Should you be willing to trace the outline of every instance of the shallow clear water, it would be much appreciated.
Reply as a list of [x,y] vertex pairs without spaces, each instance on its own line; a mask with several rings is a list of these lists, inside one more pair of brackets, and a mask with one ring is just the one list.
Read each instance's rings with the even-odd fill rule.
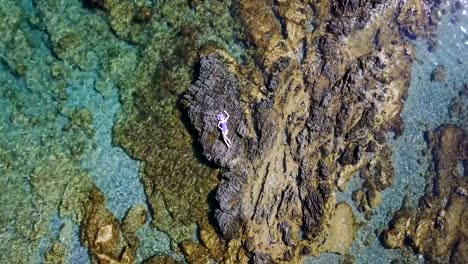
[[[146,202],[138,173],[139,163],[129,158],[125,152],[112,144],[112,129],[120,106],[115,74],[123,69],[111,72],[105,70],[103,54],[110,47],[121,50],[121,59],[128,59],[130,67],[135,61],[135,49],[114,37],[102,17],[90,13],[77,1],[71,1],[58,10],[64,15],[40,24],[43,28],[37,27],[35,20],[51,11],[42,2],[20,1],[0,1],[2,39],[0,43],[0,104],[2,110],[0,117],[0,148],[2,155],[2,163],[11,163],[1,171],[2,193],[1,252],[7,251],[15,237],[20,236],[26,245],[29,236],[35,236],[35,228],[45,228],[39,236],[38,246],[20,246],[24,250],[37,250],[37,258],[31,262],[41,262],[53,239],[63,237],[72,240],[63,242],[69,247],[69,259],[83,261],[89,258],[86,249],[80,245],[78,223],[64,214],[58,214],[56,205],[60,200],[65,187],[73,177],[73,172],[78,171],[80,175],[90,175],[92,182],[105,194],[107,206],[120,220],[132,205]],[[70,47],[70,54],[51,49],[51,42],[67,34],[84,38],[77,46]],[[73,115],[79,112],[92,115],[92,120],[83,126],[72,124]],[[31,179],[31,174],[42,166],[55,176],[48,179],[41,177]],[[33,223],[37,220],[37,214],[41,214],[41,227]],[[8,254],[2,254],[1,262],[6,263]],[[79,58],[77,54],[86,51],[85,58]],[[98,25],[89,31],[89,23]],[[63,32],[72,26],[74,31]],[[48,192],[55,198],[46,197]],[[27,229],[23,233],[17,229]]]
[[[57,10],[48,10],[43,1],[18,1],[0,0],[0,31],[3,36],[0,42],[0,181],[3,190],[0,196],[0,252],[7,252],[0,257],[1,264],[16,260],[14,255],[25,254],[27,263],[43,263],[46,251],[50,249],[54,240],[60,240],[66,247],[66,255],[69,263],[89,263],[89,251],[80,244],[79,223],[73,214],[62,208],[60,202],[70,184],[76,181],[90,182],[90,184],[76,184],[81,189],[93,184],[105,195],[107,208],[121,221],[132,206],[147,203],[140,177],[141,162],[134,160],[113,142],[113,130],[119,113],[122,109],[118,84],[135,70],[142,52],[132,43],[119,39],[99,13],[86,10],[79,1],[54,1],[62,15],[40,23],[35,20],[46,17]],[[386,250],[376,238],[386,227],[394,212],[399,209],[405,196],[413,205],[422,194],[426,183],[423,175],[432,160],[419,154],[427,147],[422,135],[424,131],[433,129],[446,122],[467,127],[466,121],[451,118],[447,113],[450,101],[462,88],[468,77],[468,4],[462,0],[463,9],[458,11],[456,23],[451,14],[445,16],[437,31],[439,45],[434,52],[429,52],[425,42],[415,41],[417,63],[413,64],[411,85],[402,115],[406,128],[401,136],[391,141],[396,174],[394,184],[383,192],[383,204],[376,210],[373,218],[360,230],[351,252],[358,263],[387,263],[403,254],[400,250]],[[138,234],[143,243],[137,252],[137,260],[141,261],[154,254],[171,255],[179,259],[183,258],[172,251],[170,237],[146,223]],[[221,38],[213,32],[198,41],[205,42],[214,41],[223,44],[238,60],[243,57],[242,45]],[[350,194],[360,186],[359,176],[348,182],[347,192],[338,194],[338,200],[354,204]],[[430,82],[430,74],[437,65],[445,65],[448,79],[444,82]],[[326,253],[316,258],[309,258],[306,263],[338,263],[341,256]],[[67,52],[51,48],[58,45],[67,46]],[[365,221],[363,215],[353,208],[358,220]],[[375,237],[369,246],[363,243],[369,236]],[[48,173],[54,175],[49,178],[42,177]],[[421,261],[414,256],[413,262]],[[90,113],[91,120],[85,118]]]

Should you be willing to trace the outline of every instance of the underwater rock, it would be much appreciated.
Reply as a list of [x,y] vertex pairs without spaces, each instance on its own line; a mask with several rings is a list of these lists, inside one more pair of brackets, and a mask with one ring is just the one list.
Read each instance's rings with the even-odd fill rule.
[[[336,205],[335,211],[332,215],[328,224],[332,227],[329,230],[329,236],[327,237],[323,246],[325,252],[334,252],[343,255],[347,253],[349,248],[353,242],[355,237],[358,225],[354,215],[351,208],[348,204],[344,203],[340,203]],[[340,232],[336,232],[337,229]]]
[[70,119],[70,122],[64,126],[63,130],[68,132],[72,130],[79,131],[81,130],[86,136],[90,138],[94,137],[95,133],[93,126],[93,116],[92,112],[88,109],[84,108],[85,109],[75,109],[68,111],[68,109],[64,109],[62,113]]
[[146,23],[151,19],[153,11],[148,7],[141,7],[141,8],[137,10],[136,15],[135,13],[133,20],[139,23]]
[[466,224],[467,211],[465,209],[467,205],[467,199],[463,192],[456,191],[468,187],[465,177],[456,169],[458,165],[466,166],[468,158],[468,143],[465,129],[450,125],[443,125],[435,130],[429,138],[432,149],[432,155],[435,161],[432,183],[422,200],[421,206],[417,209],[403,208],[396,214],[388,230],[384,231],[384,241],[386,246],[393,248],[411,247],[420,252],[430,261],[439,261],[446,262],[449,258],[456,259],[460,257],[459,249],[465,247],[468,232]]
[[441,82],[445,81],[447,77],[446,70],[444,65],[437,65],[433,71],[432,72],[430,78],[432,82]]
[[468,104],[465,102],[468,102],[468,83],[465,83],[462,88],[458,95],[450,100],[452,101],[449,107],[449,114],[451,118],[456,118],[460,120],[468,120]]
[[131,208],[127,213],[122,223],[121,228],[126,240],[132,248],[138,248],[140,245],[140,241],[137,235],[140,228],[146,223],[147,217],[147,209],[146,205],[142,204],[137,204]]
[[91,259],[92,263],[118,263],[122,264],[135,262],[136,254],[136,249],[140,244],[137,233],[146,221],[146,206],[142,205],[137,205],[130,209],[125,218],[121,224],[115,216],[107,209],[103,195],[98,189],[94,189],[90,195],[88,204],[87,204],[85,217],[82,222],[81,235],[81,240],[83,244],[89,248],[91,255]]
[[122,236],[118,220],[112,215],[105,206],[103,194],[98,190],[94,190],[90,197],[90,202],[87,207],[86,214],[83,224],[84,228],[82,230],[82,243],[88,247],[92,255],[93,262],[96,263],[103,261],[113,263],[122,261],[126,263],[130,263],[121,258],[125,247],[122,241]]

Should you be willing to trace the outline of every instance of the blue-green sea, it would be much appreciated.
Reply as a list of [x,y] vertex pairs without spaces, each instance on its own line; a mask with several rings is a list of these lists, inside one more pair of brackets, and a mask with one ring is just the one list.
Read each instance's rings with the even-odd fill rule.
[[[106,208],[120,221],[124,219],[129,209],[137,205],[148,206],[142,175],[145,164],[115,142],[116,126],[130,116],[138,115],[131,106],[138,86],[143,86],[154,80],[153,73],[171,60],[171,67],[163,68],[179,78],[183,84],[190,84],[191,73],[182,66],[177,68],[172,60],[189,60],[173,45],[179,41],[181,27],[193,24],[203,28],[193,47],[200,47],[212,42],[223,48],[240,62],[247,55],[240,24],[229,10],[233,1],[201,1],[203,6],[195,10],[177,0],[129,0],[132,6],[161,8],[158,18],[145,27],[137,25],[127,29],[125,21],[114,21],[101,9],[84,4],[79,0],[0,0],[0,263],[45,263],[51,260],[50,252],[60,252],[66,263],[91,263],[90,252],[80,238],[87,196],[94,187],[104,194]],[[421,161],[420,152],[427,148],[423,136],[425,131],[433,130],[442,124],[455,124],[468,130],[468,121],[450,115],[448,110],[453,100],[468,82],[468,1],[462,0],[460,10],[443,14],[437,29],[437,47],[431,51],[426,40],[412,40],[416,53],[416,59],[412,67],[411,82],[402,115],[405,126],[403,134],[395,139],[391,133],[387,135],[393,150],[392,157],[396,175],[393,185],[383,192],[383,203],[375,212],[371,220],[359,230],[351,251],[357,263],[387,263],[404,255],[414,263],[425,263],[421,255],[401,250],[384,248],[378,237],[405,200],[414,204],[423,193],[428,180],[422,176],[433,161],[429,155]],[[147,221],[137,232],[142,244],[136,249],[136,261],[140,263],[152,256],[167,255],[186,263],[181,252],[175,249],[168,233],[151,225],[151,212],[148,210]],[[177,98],[188,87],[175,87],[170,91],[156,90],[164,98],[154,103],[161,113],[178,115]],[[362,183],[362,178],[354,177],[343,192],[338,193],[337,199],[353,205],[352,194]],[[332,253],[325,253],[317,257],[308,257],[305,263],[339,263],[343,257]],[[446,82],[431,82],[431,73],[438,64],[446,68]],[[357,220],[364,221],[364,215],[353,207]],[[220,16],[211,22],[210,16]],[[372,243],[363,243],[371,237]],[[192,236],[196,239],[196,228]]]

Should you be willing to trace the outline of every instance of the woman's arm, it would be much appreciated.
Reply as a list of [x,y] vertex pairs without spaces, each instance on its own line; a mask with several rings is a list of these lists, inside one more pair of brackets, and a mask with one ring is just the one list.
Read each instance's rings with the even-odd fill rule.
[[224,112],[226,115],[226,119],[223,121],[227,121],[229,118],[230,117],[227,111],[224,110]]

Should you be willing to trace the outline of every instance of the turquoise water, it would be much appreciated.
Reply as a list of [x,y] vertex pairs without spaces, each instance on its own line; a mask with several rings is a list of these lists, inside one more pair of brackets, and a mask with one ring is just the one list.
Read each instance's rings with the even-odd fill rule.
[[[80,0],[0,0],[0,109],[0,182],[2,189],[0,196],[0,263],[20,262],[43,263],[47,253],[57,241],[63,245],[66,258],[71,263],[89,263],[89,251],[81,245],[79,225],[84,213],[80,205],[87,197],[82,197],[95,186],[104,194],[106,206],[118,220],[122,220],[131,206],[148,203],[140,179],[142,163],[133,159],[113,142],[114,127],[119,114],[123,115],[132,110],[121,108],[124,97],[132,92],[131,78],[136,82],[140,76],[143,82],[153,76],[145,76],[145,71],[150,72],[175,50],[172,45],[181,25],[191,20],[207,30],[196,40],[198,46],[211,42],[223,47],[240,60],[244,57],[243,45],[232,41],[238,37],[229,35],[235,28],[229,13],[225,13],[218,21],[207,20],[209,14],[221,13],[227,7],[207,1],[197,14],[182,1],[176,2],[128,1],[133,6],[152,6],[167,13],[163,22],[156,21],[143,30],[137,25],[132,24],[133,30],[138,31],[134,36],[109,21],[100,9],[87,8]],[[174,255],[177,260],[182,258],[171,252],[170,237],[146,223],[139,234],[143,244],[138,250],[136,258],[140,261],[154,255]],[[137,70],[143,75],[133,76]],[[158,45],[151,46],[155,40]]]
[[[139,180],[139,162],[130,159],[124,151],[112,144],[112,129],[120,107],[117,83],[119,76],[132,71],[136,62],[136,49],[113,35],[103,18],[84,9],[79,1],[70,1],[65,5],[59,1],[55,7],[52,2],[8,1],[0,1],[0,16],[2,37],[0,41],[0,107],[2,111],[0,118],[1,183],[4,189],[1,195],[1,253],[0,262],[5,263],[12,259],[2,252],[9,252],[24,260],[27,255],[37,256],[29,259],[28,263],[40,263],[54,239],[58,239],[66,245],[71,263],[83,263],[88,257],[87,249],[80,245],[77,219],[73,219],[61,212],[59,204],[67,187],[73,180],[75,172],[84,177],[90,176],[93,183],[104,193],[108,208],[121,220],[129,208],[137,203],[145,203],[143,188]],[[75,124],[72,117],[80,112],[93,117],[85,124]],[[78,38],[70,43],[66,50],[57,50],[58,43],[67,37],[71,39]],[[108,69],[109,64],[119,60],[124,61],[127,68]],[[49,178],[42,174],[32,178],[38,167],[55,175]],[[111,57],[106,54],[112,49],[119,53],[118,57]],[[63,15],[47,19],[54,12],[59,12]],[[14,252],[18,243],[18,252]],[[82,177],[82,181],[90,180]],[[35,223],[40,218],[40,224]]]
[[[29,263],[43,263],[47,252],[57,240],[64,245],[66,258],[69,263],[89,263],[89,251],[80,244],[80,209],[75,205],[64,205],[63,200],[76,193],[84,193],[95,186],[105,195],[107,208],[121,221],[131,206],[147,203],[140,176],[142,164],[113,143],[113,129],[122,110],[121,86],[136,69],[142,59],[143,48],[128,40],[122,40],[99,11],[84,8],[80,1],[19,1],[0,0],[0,145],[0,213],[0,263],[12,263],[19,259]],[[422,176],[431,160],[418,163],[420,151],[426,148],[422,135],[425,129],[431,130],[443,123],[451,123],[466,126],[466,120],[456,120],[448,115],[448,104],[468,79],[468,18],[466,1],[462,1],[464,9],[457,12],[457,23],[452,23],[450,14],[445,17],[438,30],[439,47],[433,52],[428,51],[426,43],[415,42],[418,62],[413,65],[412,80],[403,114],[406,129],[403,134],[392,142],[396,172],[394,185],[384,192],[384,203],[376,210],[375,215],[360,232],[351,252],[359,263],[389,263],[392,259],[401,257],[402,251],[384,249],[378,241],[366,247],[362,242],[370,235],[379,236],[406,195],[412,204],[422,193],[426,184]],[[138,234],[144,244],[136,251],[139,262],[153,255],[170,255],[182,260],[181,254],[173,252],[169,236],[146,223]],[[231,18],[227,15],[220,24],[207,29],[208,33],[198,39],[200,46],[211,40],[226,48],[240,61],[244,55],[243,44],[234,42],[236,38],[219,31],[221,27],[230,28]],[[447,81],[443,83],[430,82],[430,73],[440,63],[447,69]],[[352,204],[351,193],[361,185],[359,178],[355,177],[349,184],[346,193],[340,193],[337,198]],[[314,259],[309,259],[307,263],[337,263],[341,257],[334,254],[324,254]],[[162,39],[169,26],[160,24]],[[357,219],[364,221],[363,216],[354,208]],[[148,40],[143,32],[138,38],[143,42]],[[142,5],[154,1],[134,1]],[[195,14],[191,11],[189,17],[195,19]]]

